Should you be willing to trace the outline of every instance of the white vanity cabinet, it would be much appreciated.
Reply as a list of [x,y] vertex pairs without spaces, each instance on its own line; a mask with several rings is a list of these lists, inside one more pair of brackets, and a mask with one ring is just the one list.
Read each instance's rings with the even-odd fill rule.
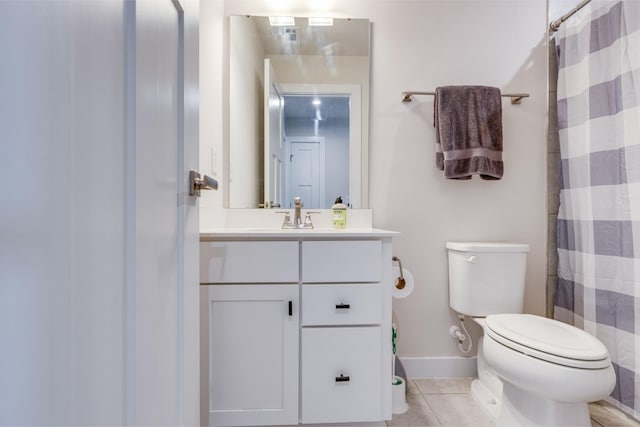
[[208,328],[209,392],[209,426],[220,426],[297,425],[382,426],[391,413],[391,232],[374,234],[343,235],[318,238],[316,232],[279,234],[279,240],[223,234],[201,242],[201,282],[207,296],[208,310],[202,313]]
[[209,422],[211,426],[298,425],[299,414],[299,243],[294,241],[278,242],[254,242],[233,241],[229,242],[201,242],[201,282],[215,284],[207,287],[209,344]]

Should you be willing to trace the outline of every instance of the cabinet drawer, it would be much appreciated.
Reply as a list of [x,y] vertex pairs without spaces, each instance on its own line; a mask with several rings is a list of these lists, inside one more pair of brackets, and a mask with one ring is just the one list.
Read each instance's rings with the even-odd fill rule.
[[297,283],[299,279],[299,243],[291,241],[284,242],[270,241],[261,242],[257,241],[235,242],[200,242],[200,283]]
[[302,286],[302,325],[349,325],[380,324],[381,320],[382,289],[380,282],[371,284],[308,284]]
[[381,369],[381,327],[346,327],[344,328],[303,328],[302,335],[301,418],[303,423],[360,422],[382,420]]
[[310,241],[302,242],[302,282],[311,283],[320,283],[327,282],[331,283],[350,282],[379,282],[381,278],[381,261],[382,245],[380,240],[363,240],[359,241]]

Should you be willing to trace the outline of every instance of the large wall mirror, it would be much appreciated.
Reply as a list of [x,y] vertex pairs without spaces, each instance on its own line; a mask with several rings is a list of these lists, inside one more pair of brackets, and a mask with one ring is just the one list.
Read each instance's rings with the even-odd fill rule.
[[315,23],[313,18],[288,18],[288,22],[276,22],[273,18],[257,16],[230,16],[229,21],[229,82],[228,183],[227,206],[231,208],[292,207],[293,197],[300,196],[306,208],[330,208],[339,195],[352,208],[368,208],[368,148],[370,23],[363,19],[326,19]]

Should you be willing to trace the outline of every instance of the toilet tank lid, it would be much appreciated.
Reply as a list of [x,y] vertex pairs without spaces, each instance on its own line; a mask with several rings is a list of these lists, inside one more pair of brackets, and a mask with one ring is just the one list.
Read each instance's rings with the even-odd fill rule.
[[497,242],[446,242],[446,248],[451,250],[469,252],[529,252],[529,245],[521,243]]

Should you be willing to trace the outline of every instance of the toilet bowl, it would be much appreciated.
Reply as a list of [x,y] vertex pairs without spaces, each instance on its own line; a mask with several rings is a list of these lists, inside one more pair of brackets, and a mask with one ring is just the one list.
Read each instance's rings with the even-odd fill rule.
[[498,426],[591,426],[587,403],[605,398],[612,390],[615,384],[615,376],[606,347],[597,339],[584,331],[558,321],[528,314],[493,314],[486,317],[483,351],[487,363],[503,382],[502,401],[497,421]]
[[[493,421],[497,420],[500,411],[503,386],[502,381],[488,365],[484,356],[483,341],[484,343],[484,333],[479,338],[477,344],[477,355],[476,359],[477,371],[477,378],[473,379],[470,386],[470,393],[473,399],[480,407]],[[472,320],[477,323],[484,331],[486,320],[484,317],[476,317]]]
[[587,403],[605,398],[615,386],[615,376],[606,347],[599,340],[582,330],[555,320],[522,313],[524,293],[526,258],[529,245],[516,243],[478,242],[447,242],[449,269],[449,300],[451,308],[460,314],[470,316],[483,327],[484,335],[478,345],[478,378],[471,383],[471,394],[475,401],[500,426],[591,426]]

